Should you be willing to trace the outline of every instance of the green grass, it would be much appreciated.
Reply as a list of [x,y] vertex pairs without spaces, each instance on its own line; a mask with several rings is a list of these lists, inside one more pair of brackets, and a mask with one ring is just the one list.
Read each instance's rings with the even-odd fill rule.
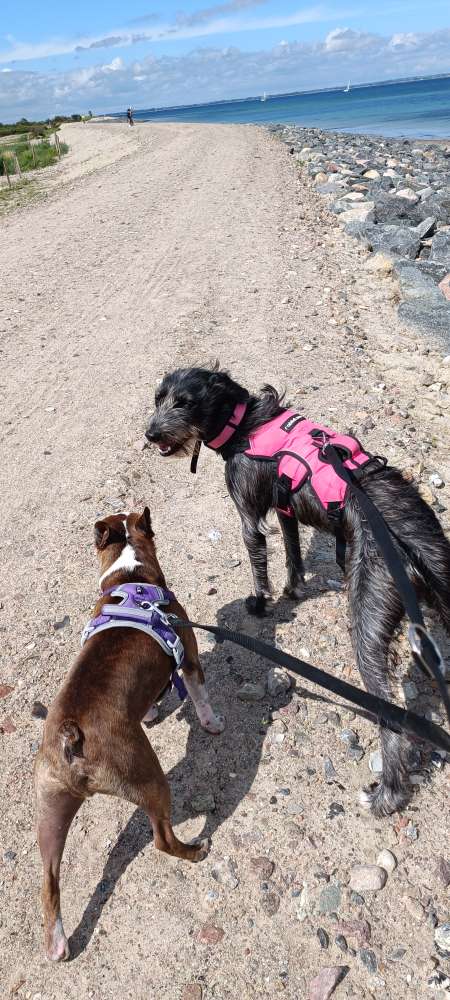
[[[5,159],[10,176],[15,173],[15,164],[13,158],[10,154],[14,153],[17,157],[20,169],[23,173],[39,168],[43,168],[52,164],[58,160],[58,151],[54,144],[50,144],[49,140],[44,140],[33,144],[33,150],[28,141],[21,140],[6,144],[0,147],[0,176],[6,175],[5,164]],[[65,142],[60,142],[60,151],[62,156],[68,152],[68,146]]]
[[13,183],[11,188],[5,187],[0,188],[0,216],[12,208],[21,207],[33,199],[36,195],[37,191],[35,183],[27,179],[22,179]]

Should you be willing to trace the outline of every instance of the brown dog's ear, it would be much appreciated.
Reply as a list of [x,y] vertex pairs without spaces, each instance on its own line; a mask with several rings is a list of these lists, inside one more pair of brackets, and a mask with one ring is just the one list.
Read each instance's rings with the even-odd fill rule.
[[105,548],[108,542],[110,535],[111,530],[109,525],[104,521],[97,521],[94,526],[95,543],[98,549],[101,550]]
[[154,533],[152,529],[150,509],[146,506],[142,514],[136,522],[136,528],[141,531],[145,534],[150,538],[154,538]]

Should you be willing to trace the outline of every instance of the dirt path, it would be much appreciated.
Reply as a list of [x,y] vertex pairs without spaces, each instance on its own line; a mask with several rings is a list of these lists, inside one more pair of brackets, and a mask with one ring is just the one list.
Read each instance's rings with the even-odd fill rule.
[[[357,790],[370,779],[367,758],[378,742],[370,724],[297,689],[285,714],[266,727],[271,698],[248,706],[236,697],[242,682],[266,677],[267,665],[201,639],[200,643],[214,701],[229,719],[224,735],[214,740],[200,731],[189,707],[179,710],[175,697],[166,699],[162,721],[149,735],[172,784],[176,827],[185,839],[206,829],[214,835],[211,856],[199,867],[190,867],[155,854],[144,817],[118,801],[98,798],[85,806],[73,825],[62,867],[63,914],[76,959],[62,968],[50,968],[42,958],[39,890],[40,868],[33,830],[31,774],[41,726],[30,719],[30,703],[52,698],[73,657],[97,587],[91,529],[97,513],[150,503],[161,560],[169,581],[194,616],[257,630],[240,603],[250,588],[250,573],[218,459],[204,454],[195,481],[186,462],[168,464],[137,449],[157,378],[169,367],[217,357],[251,388],[270,380],[313,417],[361,432],[368,447],[413,470],[429,491],[428,476],[437,471],[446,484],[437,494],[443,520],[449,526],[450,468],[448,452],[450,364],[398,325],[393,308],[396,286],[366,270],[364,252],[342,236],[311,193],[302,188],[285,147],[254,127],[170,125],[136,127],[72,126],[69,139],[74,151],[60,167],[48,199],[6,218],[1,234],[0,373],[2,457],[1,512],[3,531],[0,595],[0,683],[14,687],[0,702],[1,749],[0,966],[3,995],[38,1000],[150,1000],[306,997],[306,985],[322,966],[345,965],[350,970],[336,997],[426,998],[433,961],[432,910],[448,920],[449,900],[438,858],[448,856],[448,767],[419,789],[402,828],[396,820],[375,823],[357,808]],[[330,543],[306,535],[311,598],[297,608],[279,600],[261,633],[356,682],[346,619],[346,603]],[[374,862],[381,847],[393,849],[399,864],[383,892],[356,902],[348,887],[348,870],[356,862]],[[339,733],[351,724],[365,753],[359,764],[350,761]],[[280,538],[273,536],[272,578],[277,596],[283,584]],[[338,925],[365,919],[372,926],[370,943]],[[210,923],[224,932],[219,943],[202,943],[199,930]],[[323,775],[324,756],[332,758],[338,783],[327,784]],[[206,814],[197,815],[191,799],[212,795]],[[321,951],[317,927],[327,930],[330,948]],[[230,858],[237,875],[223,874],[222,859]],[[270,858],[275,869],[257,867],[255,858]],[[339,932],[347,938],[348,952],[334,942]],[[95,143],[100,155],[98,170],[92,160]],[[376,969],[360,948],[373,951]]]

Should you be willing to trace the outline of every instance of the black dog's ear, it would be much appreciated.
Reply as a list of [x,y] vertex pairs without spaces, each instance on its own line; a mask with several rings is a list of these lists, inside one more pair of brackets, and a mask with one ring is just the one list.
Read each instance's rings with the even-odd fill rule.
[[150,510],[147,505],[140,517],[136,522],[136,528],[141,531],[145,534],[150,538],[154,538],[154,533],[152,529]]
[[100,521],[95,522],[94,528],[95,542],[98,549],[101,550],[105,548],[108,542],[110,535],[111,531],[111,527],[104,521]]

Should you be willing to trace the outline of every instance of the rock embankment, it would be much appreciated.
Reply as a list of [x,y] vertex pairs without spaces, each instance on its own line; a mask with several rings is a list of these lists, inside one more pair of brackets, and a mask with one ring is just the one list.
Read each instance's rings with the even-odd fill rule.
[[450,143],[422,143],[403,140],[324,132],[317,129],[276,126],[271,127],[289,147],[305,174],[320,194],[326,198],[345,231],[361,241],[375,254],[374,269],[394,270],[399,281],[402,298],[398,313],[403,320],[440,338],[446,348],[450,348]]

